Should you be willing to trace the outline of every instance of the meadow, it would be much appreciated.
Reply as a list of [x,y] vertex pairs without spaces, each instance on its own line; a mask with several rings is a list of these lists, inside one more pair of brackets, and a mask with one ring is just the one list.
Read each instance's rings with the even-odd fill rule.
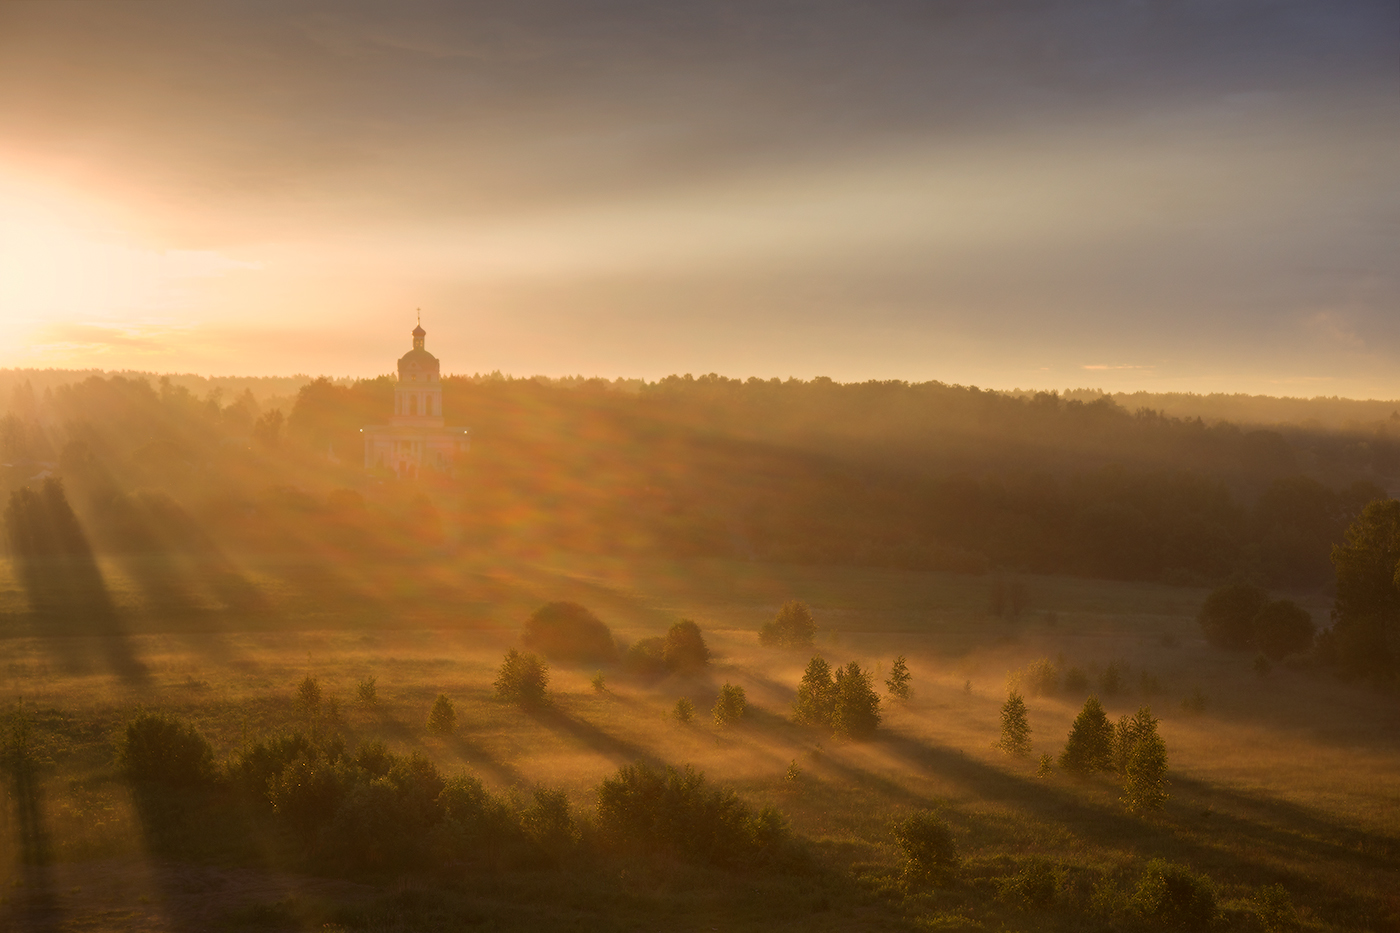
[[[1346,683],[1303,662],[1255,672],[1250,656],[1207,647],[1193,619],[1206,590],[1156,584],[705,560],[534,554],[356,565],[262,556],[201,573],[174,572],[159,559],[100,562],[117,623],[100,634],[40,632],[12,570],[0,563],[0,669],[11,759],[21,728],[35,769],[9,768],[0,860],[0,922],[12,929],[969,929],[1134,929],[1153,925],[1128,907],[1145,865],[1154,857],[1190,867],[1215,886],[1221,929],[1400,930],[1400,712],[1392,692]],[[141,710],[173,714],[195,725],[225,763],[260,738],[296,731],[425,755],[446,775],[467,771],[507,800],[523,801],[536,786],[562,789],[587,840],[601,781],[635,761],[693,767],[755,808],[773,806],[787,817],[800,857],[786,867],[736,871],[662,858],[590,857],[509,871],[445,864],[431,870],[326,872],[307,862],[294,841],[223,813],[192,813],[158,826],[115,764],[124,727]],[[585,604],[624,642],[662,634],[681,617],[697,621],[714,657],[705,674],[644,680],[610,668],[599,691],[593,667],[551,666],[549,707],[525,711],[494,698],[495,672],[532,610],[555,599]],[[880,688],[895,656],[906,655],[913,678],[910,700],[882,702],[883,721],[871,740],[851,741],[791,721],[793,694],[811,653],[760,647],[756,632],[791,597],[810,604],[819,628],[815,649],[835,666],[857,660]],[[1170,800],[1154,815],[1127,814],[1116,779],[1036,773],[1039,755],[1057,756],[1088,692],[1098,693],[1112,718],[1150,704],[1170,753]],[[905,885],[891,825],[918,810],[934,811],[952,829],[961,864],[956,877],[940,885]],[[1035,753],[1015,759],[994,748],[1009,679],[1040,660],[1054,684],[1023,680]],[[707,715],[723,682],[743,686],[751,709],[742,723],[721,729]],[[1040,865],[1055,879],[1048,900],[1020,897],[1014,880]],[[428,713],[439,693],[454,702],[457,726],[448,734],[428,730]],[[1261,893],[1281,884],[1287,909],[1264,911]],[[321,688],[317,705],[298,702],[298,685],[311,677]],[[1019,612],[994,611],[1008,586],[1018,593]],[[673,711],[682,696],[698,711],[687,725]],[[361,703],[357,688],[372,677],[377,701]],[[1328,605],[1321,598],[1306,607],[1323,619]]]

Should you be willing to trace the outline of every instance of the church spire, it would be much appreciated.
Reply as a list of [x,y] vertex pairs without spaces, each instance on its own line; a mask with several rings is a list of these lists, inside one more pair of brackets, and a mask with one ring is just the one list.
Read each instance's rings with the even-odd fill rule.
[[421,325],[421,309],[417,309],[418,315],[418,324],[412,332],[413,340],[413,347],[416,351],[424,349],[426,332]]

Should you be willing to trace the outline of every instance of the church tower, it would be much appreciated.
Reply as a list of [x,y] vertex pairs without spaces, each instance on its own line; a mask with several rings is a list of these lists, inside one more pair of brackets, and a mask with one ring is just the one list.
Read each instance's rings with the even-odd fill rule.
[[451,474],[456,458],[470,448],[469,428],[461,427],[446,427],[443,414],[440,363],[425,347],[426,334],[420,319],[412,334],[412,348],[399,359],[394,395],[394,410],[387,426],[371,426],[360,429],[365,439],[365,468],[387,470],[400,478],[417,478],[423,470]]

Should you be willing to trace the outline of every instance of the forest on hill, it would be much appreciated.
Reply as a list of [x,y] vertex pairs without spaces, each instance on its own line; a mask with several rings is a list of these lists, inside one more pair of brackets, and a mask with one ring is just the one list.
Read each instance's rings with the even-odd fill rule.
[[61,477],[99,548],[149,550],[198,530],[226,548],[283,549],[322,543],[341,551],[381,555],[452,546],[654,553],[926,569],[1051,573],[1200,585],[1239,576],[1291,591],[1325,587],[1333,577],[1328,554],[1366,502],[1385,497],[1400,477],[1400,419],[1342,429],[1251,429],[1124,408],[1105,395],[1088,402],[1047,393],[1021,397],[940,383],[799,381],[673,376],[654,383],[448,377],[443,402],[450,423],[470,426],[474,445],[453,473],[401,484],[363,470],[360,427],[386,422],[394,388],[389,377],[346,383],[320,379],[304,384],[287,411],[263,406],[254,394],[197,393],[170,380],[94,376],[39,392],[16,385],[0,429],[5,494],[49,472]]

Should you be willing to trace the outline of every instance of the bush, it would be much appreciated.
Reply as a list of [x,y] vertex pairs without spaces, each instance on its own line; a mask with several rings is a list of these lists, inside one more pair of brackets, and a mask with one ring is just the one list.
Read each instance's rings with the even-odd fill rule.
[[756,814],[731,791],[708,787],[704,775],[688,767],[682,772],[669,767],[660,772],[641,762],[621,769],[598,786],[598,826],[605,839],[624,847],[671,854],[684,859],[733,868],[775,856],[791,836],[785,818],[770,808]]
[[1197,620],[1206,639],[1211,644],[1225,649],[1242,650],[1251,647],[1253,642],[1255,617],[1268,601],[1266,592],[1257,586],[1245,583],[1234,583],[1219,587],[1208,595],[1198,613]]
[[482,857],[491,862],[497,862],[516,844],[524,840],[524,833],[515,814],[507,803],[489,792],[478,778],[468,775],[459,775],[447,781],[437,799],[443,810],[443,820],[433,832],[436,847],[442,855],[452,858]]
[[693,620],[683,619],[672,626],[666,635],[663,647],[663,660],[666,667],[673,672],[684,673],[693,673],[703,670],[709,662],[710,654],[704,641],[700,628]]
[[1298,929],[1300,925],[1287,890],[1281,885],[1275,884],[1262,887],[1252,899],[1255,917],[1261,929],[1267,933],[1283,933]]
[[444,694],[439,694],[432,707],[427,722],[427,728],[434,733],[444,735],[452,733],[455,729],[456,717],[453,702]]
[[928,811],[917,811],[907,818],[896,823],[892,829],[892,834],[905,859],[901,877],[907,885],[930,884],[945,884],[952,879],[958,869],[959,861],[951,829],[936,815]]
[[1044,909],[1053,905],[1060,882],[1060,872],[1052,862],[1043,858],[1033,857],[1016,873],[1000,880],[998,887],[1001,898],[1024,909]]
[[1128,762],[1138,742],[1147,736],[1156,734],[1157,720],[1152,716],[1149,707],[1142,707],[1131,717],[1125,715],[1120,718],[1114,730],[1113,770],[1121,775],[1126,774]]
[[665,639],[660,637],[652,637],[639,640],[631,645],[623,655],[622,664],[624,670],[630,675],[644,679],[656,679],[662,677],[667,671],[665,656]]
[[727,681],[720,689],[713,711],[714,722],[719,726],[726,727],[737,722],[745,716],[747,709],[745,692],[741,686],[730,685]]
[[1115,731],[1097,697],[1090,696],[1073,723],[1065,748],[1060,757],[1060,764],[1065,770],[1078,775],[1085,775],[1099,771],[1112,771],[1114,767],[1114,751]]
[[1165,744],[1159,736],[1154,733],[1145,737],[1136,744],[1126,766],[1123,801],[1130,812],[1138,813],[1161,809],[1168,798],[1166,774],[1167,770],[1167,753]]
[[1134,893],[1129,901],[1130,908],[1145,920],[1155,925],[1194,931],[1207,929],[1215,919],[1217,911],[1215,892],[1208,880],[1184,867],[1155,859],[1148,863]]
[[167,785],[192,787],[209,783],[216,773],[212,746],[193,726],[179,719],[155,713],[142,713],[128,724],[118,750],[118,763],[125,775],[133,781]]
[[1057,692],[1059,685],[1059,674],[1054,664],[1045,657],[1033,661],[1025,667],[1009,675],[1007,684],[1010,691],[1019,692],[1024,691],[1033,696],[1048,696]]
[[378,701],[377,693],[376,680],[372,675],[359,682],[357,686],[357,701],[360,705],[368,707],[376,705]]
[[1290,600],[1284,599],[1267,603],[1258,611],[1253,621],[1253,640],[1256,647],[1271,660],[1278,661],[1289,655],[1306,651],[1312,647],[1316,629],[1310,614]]
[[246,793],[263,802],[269,802],[273,782],[291,762],[303,757],[310,758],[318,757],[321,753],[312,741],[298,732],[263,740],[243,750],[233,770],[234,777]]
[[811,647],[816,631],[816,624],[808,607],[800,601],[790,600],[782,606],[774,619],[763,626],[759,634],[760,643],[766,646],[788,648]]
[[692,722],[694,711],[694,705],[688,698],[682,697],[677,702],[675,708],[675,714],[678,721],[684,724],[688,724]]
[[1029,738],[1031,731],[1028,722],[1027,709],[1023,699],[1019,693],[1012,691],[1001,711],[1001,735],[996,747],[1009,754],[1023,758],[1031,752],[1031,744]]
[[302,756],[291,762],[270,782],[269,797],[275,812],[303,835],[310,836],[331,821],[350,787],[353,776],[337,763],[322,757],[308,757]]
[[1072,667],[1065,673],[1063,683],[1064,691],[1072,695],[1081,695],[1088,692],[1090,687],[1088,675],[1081,669],[1077,667]]
[[607,690],[605,674],[601,671],[596,671],[590,682],[595,693],[605,693]]
[[900,700],[908,700],[910,696],[910,684],[912,677],[908,669],[905,656],[900,654],[892,664],[890,674],[885,682],[889,695]]
[[555,661],[586,664],[609,663],[616,660],[617,650],[610,629],[586,608],[574,602],[553,602],[539,608],[526,621],[522,629],[521,642],[524,647]]
[[494,685],[497,697],[502,700],[526,708],[540,707],[547,704],[548,665],[532,652],[523,654],[511,648],[505,657]]
[[832,711],[831,726],[835,733],[853,738],[864,738],[874,733],[881,719],[879,707],[880,698],[872,686],[869,673],[862,671],[856,661],[851,661],[843,668],[837,670],[834,683],[834,703]]

